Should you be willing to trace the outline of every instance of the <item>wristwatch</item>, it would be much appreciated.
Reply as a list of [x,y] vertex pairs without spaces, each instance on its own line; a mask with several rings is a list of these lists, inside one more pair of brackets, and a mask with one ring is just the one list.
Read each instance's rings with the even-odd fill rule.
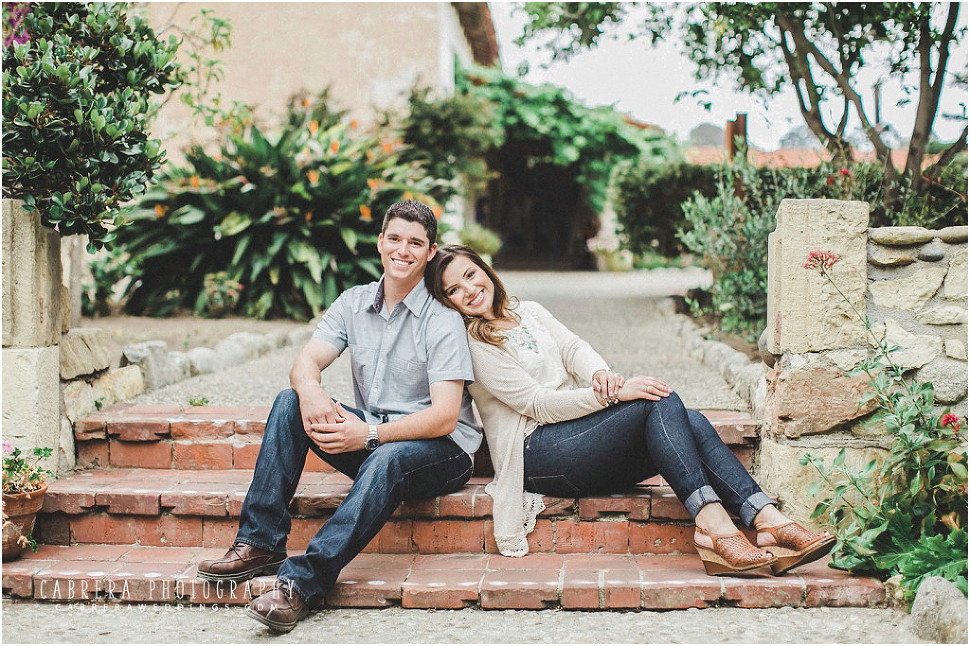
[[371,424],[369,427],[369,432],[366,440],[365,447],[368,451],[373,451],[380,446],[380,440],[377,429],[377,425]]

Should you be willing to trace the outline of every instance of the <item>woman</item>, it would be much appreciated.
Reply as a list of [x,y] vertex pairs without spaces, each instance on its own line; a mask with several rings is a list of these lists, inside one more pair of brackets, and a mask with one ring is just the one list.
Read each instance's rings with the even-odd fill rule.
[[[510,299],[497,275],[473,250],[454,245],[440,247],[424,274],[428,289],[438,300],[461,313],[465,321],[476,381],[468,387],[481,414],[496,476],[486,489],[493,499],[495,538],[501,554],[518,557],[528,552],[527,534],[534,528],[536,515],[543,509],[542,496],[571,497],[618,492],[658,473],[668,482],[695,521],[694,543],[708,574],[732,574],[769,566],[776,575],[826,555],[835,539],[827,533],[812,533],[782,515],[700,413],[686,409],[673,389],[657,378],[639,376],[626,379],[611,370],[600,356],[537,303]],[[756,548],[735,526],[727,510],[758,531]]]

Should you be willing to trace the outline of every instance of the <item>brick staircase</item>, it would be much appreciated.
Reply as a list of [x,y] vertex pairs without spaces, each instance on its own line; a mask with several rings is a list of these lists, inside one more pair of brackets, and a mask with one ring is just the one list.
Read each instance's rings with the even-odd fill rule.
[[[492,536],[491,498],[483,492],[492,470],[486,451],[477,455],[475,477],[459,492],[434,499],[406,502],[358,558],[345,569],[325,604],[332,607],[379,607],[398,604],[409,608],[544,608],[593,609],[624,608],[664,609],[729,605],[744,607],[802,606],[872,606],[885,604],[885,587],[877,580],[846,575],[819,562],[782,576],[708,577],[688,542],[693,529],[686,511],[668,487],[656,477],[623,494],[576,499],[549,499],[529,540],[532,554],[519,559],[498,556]],[[206,583],[196,577],[196,562],[222,555],[234,537],[268,412],[268,407],[197,407],[128,405],[86,417],[76,423],[79,471],[51,483],[35,532],[41,549],[3,566],[3,591],[14,596],[57,601],[109,597],[132,602],[244,603],[274,583],[271,576],[236,585]],[[298,554],[347,493],[350,481],[311,454],[291,507],[293,523],[288,546]],[[745,414],[729,411],[704,411],[727,444],[750,468],[757,441],[757,427]]]

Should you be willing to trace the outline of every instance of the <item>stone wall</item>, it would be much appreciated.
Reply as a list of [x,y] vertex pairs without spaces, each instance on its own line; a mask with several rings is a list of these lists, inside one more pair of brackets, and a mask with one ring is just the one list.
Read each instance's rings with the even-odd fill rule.
[[[816,502],[806,491],[819,476],[812,467],[798,464],[806,451],[830,460],[844,447],[850,467],[885,457],[891,438],[860,423],[874,410],[875,403],[859,404],[868,387],[866,375],[850,377],[845,374],[867,355],[874,344],[860,318],[868,316],[878,338],[887,335],[890,345],[901,345],[894,359],[910,370],[907,376],[935,384],[937,405],[949,407],[967,422],[967,226],[931,231],[916,227],[868,228],[868,204],[830,200],[784,200],[778,209],[776,230],[769,237],[768,324],[760,342],[768,369],[766,400],[759,413],[763,431],[757,477],[761,485],[780,496],[787,514],[806,522]],[[841,257],[830,273],[843,294],[817,272],[803,267],[811,250],[832,251]]]

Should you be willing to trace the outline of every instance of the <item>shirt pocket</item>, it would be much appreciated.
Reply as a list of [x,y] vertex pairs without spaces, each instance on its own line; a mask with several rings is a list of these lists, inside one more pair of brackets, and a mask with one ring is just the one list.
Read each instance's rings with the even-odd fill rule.
[[360,388],[366,392],[372,385],[376,369],[377,359],[377,350],[360,346],[351,346],[351,361],[353,377],[355,382]]
[[398,359],[390,359],[388,363],[392,390],[398,400],[402,402],[430,402],[430,395],[427,363]]

